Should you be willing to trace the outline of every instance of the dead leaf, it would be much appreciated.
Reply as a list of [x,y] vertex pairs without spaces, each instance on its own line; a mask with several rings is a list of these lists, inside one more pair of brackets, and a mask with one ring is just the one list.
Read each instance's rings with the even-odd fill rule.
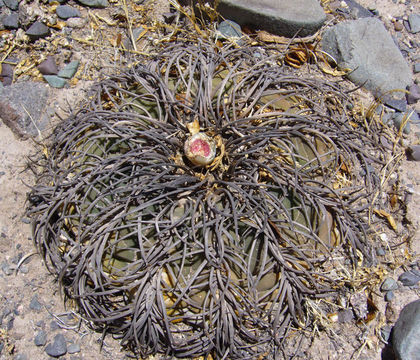
[[195,121],[189,123],[186,125],[191,135],[193,135],[197,134],[200,130],[200,125],[197,119],[193,120]]
[[324,62],[324,63],[319,62],[318,65],[319,69],[323,72],[330,75],[338,77],[339,76],[344,76],[348,74],[351,70],[346,68],[347,69],[340,70],[333,68],[327,63]]
[[392,215],[385,211],[386,210],[378,209],[374,209],[374,212],[378,215],[382,217],[386,218],[389,224],[395,231],[397,230],[397,226],[395,221]]
[[262,30],[261,31],[257,31],[257,38],[261,41],[273,43],[284,44],[288,44],[290,41],[291,40],[287,38],[282,36],[274,35],[266,31]]

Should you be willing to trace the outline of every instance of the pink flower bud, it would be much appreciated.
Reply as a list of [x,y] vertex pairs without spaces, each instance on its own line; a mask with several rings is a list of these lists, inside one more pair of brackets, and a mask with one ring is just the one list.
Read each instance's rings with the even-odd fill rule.
[[200,132],[189,137],[186,141],[184,145],[184,150],[185,154],[190,161],[195,165],[202,166],[209,165],[215,159],[216,148],[215,144],[212,139],[205,134]]

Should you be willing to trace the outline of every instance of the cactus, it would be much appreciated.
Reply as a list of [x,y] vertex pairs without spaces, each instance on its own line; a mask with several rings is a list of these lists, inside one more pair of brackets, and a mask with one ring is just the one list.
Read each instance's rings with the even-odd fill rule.
[[[193,44],[173,44],[145,64],[103,81],[92,88],[89,101],[54,130],[48,149],[48,156],[39,160],[42,170],[32,191],[29,212],[33,220],[33,238],[48,267],[58,278],[65,295],[76,302],[81,313],[96,329],[112,333],[141,355],[162,353],[184,358],[210,354],[217,358],[243,359],[273,352],[282,342],[292,325],[303,327],[309,320],[303,308],[303,299],[337,291],[337,284],[326,265],[333,254],[345,255],[355,264],[359,253],[370,257],[367,227],[363,217],[372,199],[372,183],[345,170],[360,168],[367,160],[366,150],[378,146],[362,125],[351,126],[356,120],[345,110],[349,99],[336,85],[317,79],[302,79],[288,72],[269,55],[253,57],[254,48],[219,49],[205,43]],[[380,164],[383,160],[379,149],[369,161]],[[340,180],[346,174],[347,184]]]

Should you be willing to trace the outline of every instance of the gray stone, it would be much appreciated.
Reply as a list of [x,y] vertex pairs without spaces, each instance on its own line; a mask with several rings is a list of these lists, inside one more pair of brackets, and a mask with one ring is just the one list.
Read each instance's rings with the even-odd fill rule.
[[409,104],[413,104],[417,102],[420,98],[420,88],[418,85],[414,84],[410,85],[407,90],[410,92],[407,94],[406,95],[407,103]]
[[19,25],[18,17],[18,13],[14,12],[15,13],[12,13],[3,19],[3,24],[6,29],[18,29]]
[[29,308],[32,310],[38,311],[42,310],[42,305],[39,301],[38,299],[38,295],[36,293],[32,298],[30,302]]
[[344,0],[348,6],[349,10],[351,16],[356,19],[357,18],[372,17],[373,13],[355,1],[353,0]]
[[380,287],[381,291],[385,292],[387,291],[394,290],[398,289],[398,285],[396,281],[394,279],[390,278],[386,278]]
[[337,315],[338,315],[338,322],[341,323],[346,323],[351,321],[355,319],[354,318],[353,312],[351,309],[347,309],[345,310],[339,311]]
[[51,33],[49,29],[46,25],[39,21],[35,21],[30,27],[26,32],[26,33],[32,41],[34,41],[47,36]]
[[402,310],[392,332],[392,345],[397,359],[402,360],[419,360],[420,348],[420,300],[417,300],[406,305]]
[[[134,41],[137,41],[139,37],[145,30],[142,26],[141,26],[134,28],[132,31]],[[127,37],[124,41],[124,47],[127,49],[133,49],[133,44],[131,38],[132,37]]]
[[217,9],[224,18],[232,20],[241,25],[249,25],[259,29],[266,30],[275,34],[292,37],[298,34],[298,36],[306,36],[315,33],[324,23],[326,16],[318,1],[314,0],[291,0],[287,1],[271,0],[221,0],[218,5]]
[[59,330],[60,328],[59,324],[55,321],[51,321],[50,324],[50,330],[53,331]]
[[99,8],[104,8],[108,6],[109,5],[107,0],[76,0],[83,5],[90,7]]
[[227,38],[239,38],[243,36],[240,25],[239,25],[233,21],[229,20],[224,20],[226,21],[223,21],[219,24],[217,29],[222,36],[222,37]]
[[322,40],[322,48],[334,58],[341,69],[351,69],[352,71],[348,76],[349,79],[358,85],[362,85],[369,90],[376,96],[380,96],[392,90],[399,89],[405,89],[411,82],[412,73],[406,61],[388,33],[380,20],[376,18],[364,18],[340,23],[332,27],[326,31]]
[[376,249],[376,255],[381,256],[385,256],[386,254],[386,252],[384,248],[383,247],[379,247],[377,248]]
[[38,65],[37,69],[44,75],[56,75],[58,72],[58,68],[56,64],[55,60],[53,56],[48,56],[43,62]]
[[67,83],[67,81],[61,77],[60,77],[56,75],[44,75],[43,77],[48,83],[51,87],[58,88],[63,88]]
[[405,99],[396,99],[388,97],[385,99],[384,100],[384,104],[389,107],[399,112],[405,112],[407,107],[407,103]]
[[409,120],[408,118],[407,120],[407,114],[398,112],[393,114],[392,118],[394,126],[398,132],[399,130],[400,132],[401,127],[404,126],[403,130],[403,133],[408,134],[409,134],[411,130],[411,126]]
[[44,330],[40,330],[36,335],[34,339],[34,342],[36,346],[44,346],[46,344],[47,338],[47,334]]
[[8,276],[12,275],[13,274],[13,270],[11,269],[9,264],[5,261],[1,264],[1,268],[4,274]]
[[410,159],[416,161],[420,161],[420,145],[411,145],[408,147],[408,151]]
[[395,297],[395,295],[393,291],[387,291],[385,295],[385,301],[389,302],[393,300]]
[[415,63],[413,68],[413,72],[415,73],[419,73],[420,71],[420,63]]
[[71,343],[73,344],[69,344],[67,348],[67,352],[70,354],[72,354],[77,353],[81,351],[80,345],[75,343]]
[[67,352],[67,347],[66,340],[62,334],[57,334],[54,338],[54,339],[53,343],[50,343],[46,346],[45,351],[47,354],[53,357],[58,357],[66,354]]
[[41,83],[28,81],[13,84],[4,88],[0,89],[0,118],[14,133],[17,137],[22,138],[36,137],[48,126],[49,119],[45,111],[47,99],[49,95],[49,91],[46,85]]
[[413,271],[407,271],[399,276],[398,280],[403,283],[404,286],[413,286],[417,284],[420,280],[420,274],[417,273]]
[[77,9],[71,6],[67,5],[60,5],[56,7],[56,13],[59,18],[67,20],[66,19],[74,17],[80,17],[81,15],[80,11]]
[[10,9],[16,11],[14,10],[18,10],[19,4],[20,3],[16,0],[3,0],[4,5]]
[[78,60],[73,60],[75,61],[72,61],[68,64],[61,70],[59,71],[58,76],[63,78],[70,79],[72,78],[77,71],[78,68],[80,63]]
[[408,20],[410,28],[410,32],[412,33],[416,33],[420,31],[420,15],[418,14],[411,14],[408,16]]

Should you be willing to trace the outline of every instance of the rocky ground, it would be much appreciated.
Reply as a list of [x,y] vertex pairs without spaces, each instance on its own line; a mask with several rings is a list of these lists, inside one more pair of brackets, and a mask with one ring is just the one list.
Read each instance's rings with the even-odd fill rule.
[[[171,12],[168,1],[24,1],[0,0],[0,60],[2,66],[0,92],[0,193],[0,356],[4,359],[46,359],[51,357],[63,359],[125,359],[129,357],[113,338],[91,331],[69,304],[65,307],[56,282],[48,273],[32,244],[29,220],[25,215],[26,197],[34,176],[26,170],[30,155],[40,150],[54,124],[69,113],[85,96],[85,91],[96,80],[138,61],[140,55],[146,56],[171,41],[179,18],[176,12]],[[383,122],[388,123],[396,134],[407,118],[410,125],[400,132],[399,139],[403,151],[400,166],[392,174],[399,208],[395,209],[396,229],[381,227],[376,234],[382,245],[377,248],[378,261],[376,281],[367,292],[361,291],[346,299],[329,314],[321,314],[321,305],[314,302],[308,306],[313,313],[318,313],[319,322],[302,336],[295,335],[286,346],[285,353],[297,359],[394,359],[390,334],[403,307],[419,298],[420,262],[420,236],[412,230],[419,226],[420,200],[420,129],[418,121],[420,91],[417,85],[420,80],[420,5],[417,1],[361,0],[357,3],[353,1],[324,1],[322,5],[326,18],[321,30],[306,40],[315,43],[335,24],[362,18],[367,14],[381,21],[402,58],[391,60],[391,70],[396,61],[406,62],[398,72],[390,70],[387,76],[399,81],[408,75],[411,94],[386,98],[382,110]],[[260,41],[268,46],[287,46],[290,39],[242,26],[233,35],[250,34],[251,41]],[[371,91],[360,89],[355,92],[366,111],[374,99]],[[373,317],[372,321],[355,323],[354,317],[359,308]],[[297,71],[302,75],[319,71],[315,64],[304,63]],[[344,67],[354,59],[344,58],[336,60]],[[343,85],[349,89],[356,86],[344,78]],[[208,29],[216,29],[217,23],[207,23]],[[384,62],[391,56],[382,49]],[[71,7],[58,7],[59,3],[65,3]],[[232,28],[228,26],[228,37],[232,36]],[[288,7],[299,6],[293,0]],[[355,46],[362,42],[363,37],[359,37]],[[415,340],[414,335],[409,333],[407,338]],[[320,76],[332,76],[320,71]],[[378,68],[378,63],[368,65]],[[364,53],[371,54],[369,47]],[[181,31],[178,36],[187,36]],[[419,357],[405,357],[412,360]]]

